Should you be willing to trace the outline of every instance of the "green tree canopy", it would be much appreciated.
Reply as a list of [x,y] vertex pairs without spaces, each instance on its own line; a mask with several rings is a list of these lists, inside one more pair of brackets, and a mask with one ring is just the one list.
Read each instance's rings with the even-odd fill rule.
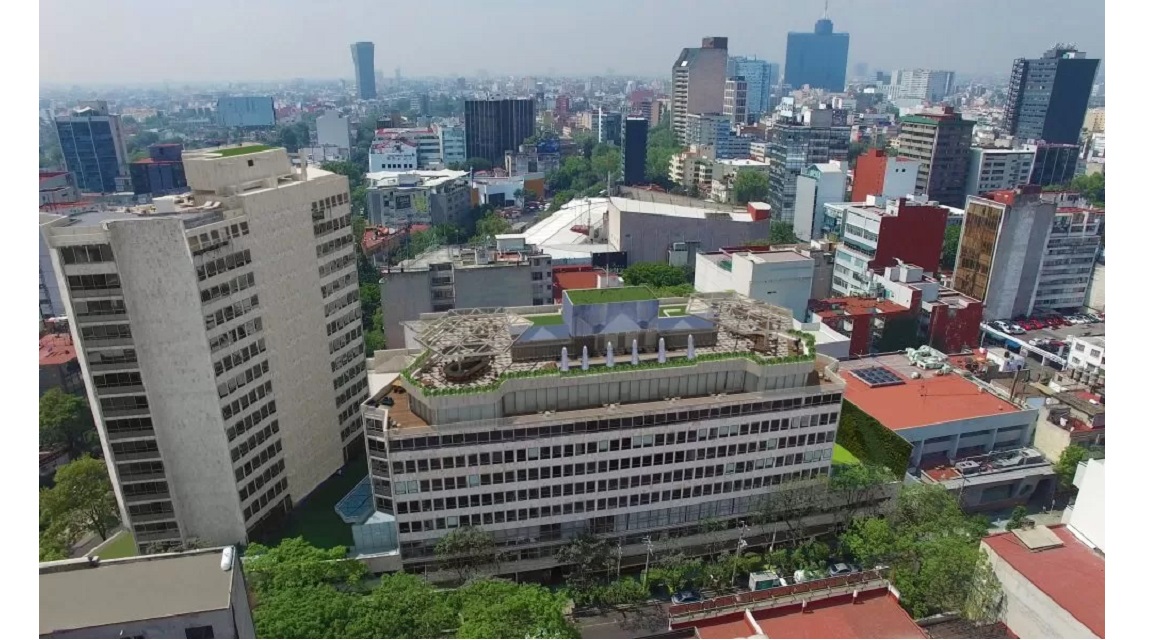
[[493,169],[493,163],[486,158],[478,157],[467,158],[464,170],[483,171],[487,171]]
[[1075,476],[1079,463],[1087,459],[1102,457],[1102,451],[1089,449],[1080,445],[1073,444],[1065,448],[1055,465],[1054,469],[1062,487],[1066,489],[1072,487]]
[[768,176],[761,171],[753,169],[742,169],[737,172],[734,184],[734,196],[736,201],[741,204],[757,201],[762,201],[768,196],[769,184]]
[[282,540],[278,545],[271,547],[256,543],[250,544],[245,553],[245,569],[251,584],[258,594],[298,587],[320,585],[348,586],[358,584],[368,573],[367,566],[360,561],[348,559],[346,548],[337,546],[329,549],[319,549],[306,542],[302,537]]
[[958,225],[949,225],[945,230],[941,259],[941,269],[949,270],[953,270],[955,266],[962,226]]
[[648,134],[645,173],[645,177],[650,183],[657,184],[665,188],[669,188],[673,186],[669,177],[669,168],[672,157],[683,149],[671,128],[670,122],[666,122],[649,130]]
[[486,568],[495,568],[498,560],[498,551],[494,538],[490,532],[470,526],[455,528],[438,540],[435,546],[435,555],[440,565],[457,572],[460,582],[464,582]]
[[567,190],[556,192],[547,210],[550,213],[557,211],[574,198],[575,194],[573,191]]
[[631,265],[625,269],[622,275],[625,283],[629,286],[647,285],[651,287],[670,287],[689,284],[684,270],[678,267],[656,262],[642,262]]
[[579,638],[579,632],[563,614],[568,600],[561,594],[554,593],[540,586],[531,584],[518,584],[502,580],[490,579],[472,583],[456,591],[454,595],[461,622],[456,631],[457,638]]
[[451,599],[440,594],[426,581],[415,575],[403,572],[381,576],[379,585],[365,596],[356,600],[350,609],[346,637],[355,638],[437,638],[450,637],[452,630],[459,624],[457,611],[451,606]]
[[507,233],[511,230],[512,226],[506,219],[492,212],[490,212],[476,222],[476,232],[473,241],[486,241],[491,237],[501,234]]
[[119,511],[104,461],[86,455],[65,465],[56,471],[55,486],[50,489],[42,489],[40,493],[40,509],[42,521],[47,522],[56,539],[71,543],[87,532],[96,533],[103,541],[119,521]]
[[752,241],[751,245],[782,245],[795,244],[799,242],[798,238],[795,234],[791,223],[784,221],[773,221],[770,226],[769,237]]
[[96,431],[91,413],[86,402],[79,396],[68,394],[55,387],[39,398],[39,441],[41,447],[61,446],[71,455],[76,456],[96,450],[99,445]]
[[1078,176],[1071,181],[1067,186],[1069,190],[1078,192],[1084,196],[1093,205],[1101,207],[1105,206],[1105,176],[1102,172],[1089,175]]

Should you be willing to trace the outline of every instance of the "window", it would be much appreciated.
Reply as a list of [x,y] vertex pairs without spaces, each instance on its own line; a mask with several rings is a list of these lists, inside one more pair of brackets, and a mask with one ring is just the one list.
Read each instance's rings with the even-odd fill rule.
[[[212,626],[199,626],[195,627],[189,627],[185,629],[185,638],[214,638],[214,631]],[[250,167],[252,163],[250,159],[249,163]]]

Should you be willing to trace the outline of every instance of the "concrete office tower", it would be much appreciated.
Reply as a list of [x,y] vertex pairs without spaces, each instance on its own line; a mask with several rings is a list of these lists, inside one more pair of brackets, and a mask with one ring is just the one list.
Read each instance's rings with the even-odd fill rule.
[[56,118],[55,123],[63,157],[67,171],[73,174],[78,187],[82,192],[95,193],[116,193],[130,190],[128,159],[120,115],[110,114],[106,101],[97,101],[83,104],[69,115]]
[[731,77],[726,80],[725,85],[723,114],[728,118],[732,126],[748,123],[748,82],[742,77]]
[[824,16],[816,22],[814,32],[789,32],[787,39],[786,59],[783,82],[797,90],[806,85],[813,89],[820,89],[830,92],[840,92],[844,90],[849,44],[849,34],[833,32],[833,23],[827,16],[827,7]]
[[[680,317],[667,317],[646,287],[565,290],[562,304],[545,308],[557,322],[534,324],[523,317],[538,309],[471,309],[426,316],[411,324],[422,353],[405,374],[376,392],[365,406],[374,520],[392,531],[403,569],[441,580],[451,576],[433,552],[437,541],[458,527],[475,526],[491,533],[502,550],[501,574],[548,570],[560,564],[554,554],[572,538],[585,533],[607,538],[623,568],[644,567],[647,537],[683,547],[701,544],[704,520],[722,519],[719,538],[732,545],[744,532],[738,524],[754,516],[766,496],[799,480],[826,481],[845,385],[810,341],[788,334],[794,324],[789,311],[731,293],[694,294]],[[640,366],[629,366],[634,340]],[[582,350],[587,349],[588,371],[581,370]],[[609,342],[615,355],[615,366],[608,365]],[[754,535],[773,537],[772,525]],[[394,352],[376,352],[375,361]]]
[[622,169],[623,183],[628,186],[646,183],[646,172],[648,120],[642,117],[630,117],[625,120],[622,160]]
[[813,164],[797,177],[793,230],[799,240],[804,241],[821,239],[832,228],[825,223],[824,214],[825,205],[829,203],[842,202],[846,196],[847,176],[847,164],[839,161],[833,161],[828,163]]
[[673,92],[671,105],[672,127],[682,144],[686,144],[686,120],[689,113],[722,113],[727,66],[727,51],[728,39],[724,37],[706,37],[699,48],[684,48],[673,65]]
[[1046,243],[1045,254],[1033,302],[1033,308],[1060,310],[1079,312],[1083,306],[1088,306],[1094,277],[1096,273],[1098,253],[1103,240],[1104,222],[1104,210],[1090,206],[1076,194],[1054,192],[1042,194],[1041,199],[1055,203],[1057,207],[1052,228]]
[[284,149],[254,145],[184,152],[190,194],[155,199],[153,205],[64,216],[42,216],[42,232],[52,252],[89,397],[121,515],[140,548],[195,539],[214,545],[247,542],[249,532],[267,518],[287,511],[343,465],[361,446],[360,406],[367,388],[347,178],[313,168],[294,169]]
[[923,69],[895,70],[893,78],[894,92],[893,99],[908,99],[925,101],[935,104],[951,94],[954,84],[954,72]]
[[988,147],[972,147],[969,152],[969,162],[966,195],[980,195],[991,191],[1010,190],[1029,183],[1036,155],[1034,149],[1011,149]]
[[465,127],[466,154],[467,158],[485,158],[495,166],[499,166],[503,163],[505,152],[518,150],[523,141],[535,133],[535,99],[508,99],[465,100]]
[[350,128],[348,118],[333,110],[328,110],[316,119],[317,145],[323,147],[327,146],[336,147],[344,157],[350,157]]
[[357,87],[357,97],[361,100],[371,100],[377,98],[376,79],[376,73],[374,63],[374,44],[370,42],[357,42],[350,46],[352,56]]
[[1075,45],[1058,44],[1038,59],[1018,59],[1014,61],[1005,111],[1005,124],[1010,134],[1021,141],[1033,140],[1059,144],[1078,144],[1099,63],[1099,59],[1088,59],[1085,53],[1077,50]]
[[941,110],[902,117],[900,122],[897,145],[901,155],[921,162],[916,184],[916,195],[924,194],[946,206],[964,207],[970,151],[974,121],[964,119],[950,107],[945,107]]
[[1031,314],[1047,241],[1056,215],[1056,204],[1042,200],[1040,187],[1026,186],[1014,190],[990,193],[988,198],[968,197],[954,272],[953,287],[961,293],[984,301],[985,319],[1005,319]]
[[864,202],[868,196],[877,196],[889,199],[897,198],[916,193],[917,178],[921,162],[910,158],[899,156],[888,156],[883,149],[873,148],[858,156],[854,171],[851,196],[851,202]]
[[747,122],[757,122],[762,114],[769,113],[772,109],[772,92],[779,82],[780,78],[780,65],[748,57],[734,56],[728,58],[727,71],[727,78],[742,77],[747,84]]
[[846,161],[852,128],[847,124],[847,111],[823,108],[798,112],[783,107],[777,114],[772,126],[774,135],[768,146],[769,170],[769,192],[768,201],[772,208],[773,219],[792,223],[795,216],[795,208],[797,177],[810,166],[835,160]]

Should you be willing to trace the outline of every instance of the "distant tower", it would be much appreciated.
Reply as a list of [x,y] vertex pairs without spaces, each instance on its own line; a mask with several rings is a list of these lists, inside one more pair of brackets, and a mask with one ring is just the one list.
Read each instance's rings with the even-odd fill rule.
[[374,66],[374,44],[370,42],[358,42],[351,45],[351,50],[356,77],[358,98],[362,100],[368,100],[377,98],[376,83],[376,78]]
[[1060,144],[1077,144],[1083,124],[1099,63],[1099,59],[1090,59],[1073,44],[1057,44],[1038,59],[1018,59],[1014,61],[1008,94],[1005,120],[1009,133],[1020,140],[1032,140]]
[[623,172],[623,183],[628,186],[645,183],[648,119],[641,117],[630,117],[625,120],[623,132],[623,151],[622,158]]
[[846,33],[834,33],[833,22],[828,18],[827,1],[824,15],[816,24],[813,33],[793,32],[788,33],[785,65],[784,82],[795,89],[807,85],[814,89],[821,89],[831,92],[840,92],[844,90],[850,36]]

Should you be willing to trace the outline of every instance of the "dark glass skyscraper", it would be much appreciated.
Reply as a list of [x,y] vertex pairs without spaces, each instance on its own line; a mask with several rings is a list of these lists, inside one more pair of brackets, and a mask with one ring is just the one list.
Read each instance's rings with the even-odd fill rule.
[[358,42],[351,45],[351,52],[354,65],[359,99],[364,100],[374,99],[377,97],[376,80],[374,65],[374,44],[370,42]]
[[628,186],[645,183],[648,120],[642,117],[628,117],[625,122],[623,131],[624,135],[622,160],[623,168],[623,183]]
[[796,89],[806,85],[816,89],[821,89],[832,92],[844,91],[849,43],[849,33],[833,33],[833,22],[825,16],[816,22],[814,33],[792,32],[788,33],[785,66],[783,82]]
[[75,111],[69,116],[57,118],[55,122],[65,166],[75,177],[78,188],[83,192],[100,193],[113,193],[128,188],[127,153],[121,129],[120,116],[109,114],[106,103],[96,102]]
[[535,100],[515,98],[511,99],[465,100],[465,142],[467,158],[485,158],[495,166],[502,166],[506,151],[516,151],[526,138],[532,136],[535,130]]
[[1032,140],[1058,144],[1077,144],[1083,124],[1099,62],[1099,59],[1089,59],[1072,45],[1060,44],[1045,52],[1041,59],[1018,59],[1014,61],[1009,88],[1005,118],[1009,133],[1020,140]]

